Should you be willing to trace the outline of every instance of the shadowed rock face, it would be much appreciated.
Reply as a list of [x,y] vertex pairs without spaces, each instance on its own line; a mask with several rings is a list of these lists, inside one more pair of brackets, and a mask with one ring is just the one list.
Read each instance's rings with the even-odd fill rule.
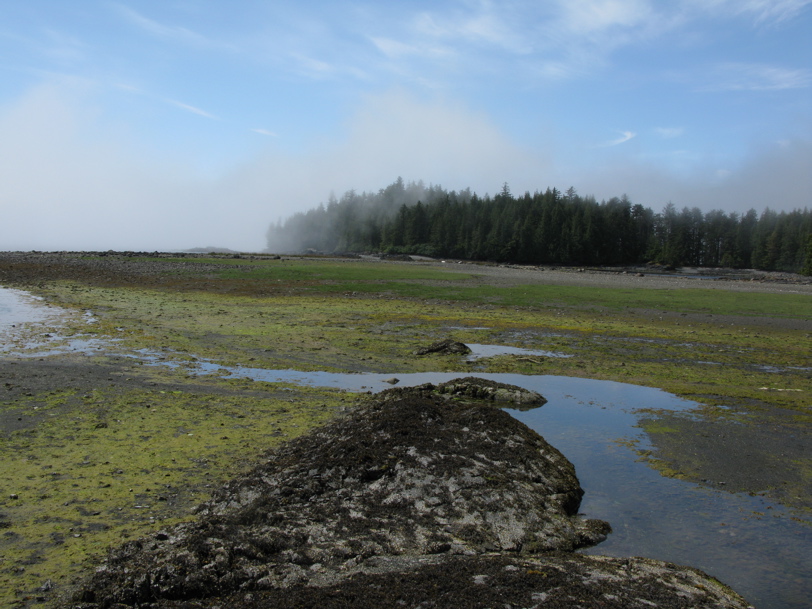
[[[152,607],[403,606],[472,607],[529,599],[537,606],[544,598],[557,599],[555,606],[574,606],[565,600],[612,597],[633,599],[628,590],[643,598],[659,597],[697,601],[725,588],[694,571],[650,561],[633,562],[572,555],[571,550],[600,542],[610,530],[606,522],[581,519],[577,514],[582,494],[572,465],[543,438],[499,409],[448,400],[428,387],[385,391],[374,403],[269,453],[253,471],[228,483],[198,510],[198,519],[129,543],[111,552],[104,566],[74,594],[73,607],[110,607],[117,603]],[[706,604],[715,607],[746,607],[742,604]],[[698,604],[661,604],[656,606],[693,607]],[[640,603],[604,606],[644,606]],[[632,577],[630,567],[642,577]]]

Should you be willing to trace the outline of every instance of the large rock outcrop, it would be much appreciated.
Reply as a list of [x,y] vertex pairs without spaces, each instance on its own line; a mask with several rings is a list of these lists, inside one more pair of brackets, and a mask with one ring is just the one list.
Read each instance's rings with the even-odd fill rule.
[[429,387],[388,390],[372,403],[269,454],[253,471],[226,484],[198,512],[198,519],[126,544],[112,551],[104,565],[74,593],[68,606],[86,609],[121,606],[156,607],[435,607],[540,606],[675,607],[747,607],[735,594],[699,572],[655,561],[610,559],[572,554],[573,549],[601,542],[610,530],[608,523],[581,518],[577,513],[582,492],[570,462],[536,433],[497,408],[449,399]]

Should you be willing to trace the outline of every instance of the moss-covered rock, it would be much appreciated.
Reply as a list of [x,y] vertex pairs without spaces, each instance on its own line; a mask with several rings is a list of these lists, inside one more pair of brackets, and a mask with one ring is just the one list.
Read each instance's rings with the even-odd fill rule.
[[571,550],[601,542],[611,529],[606,522],[583,519],[577,514],[582,494],[572,463],[536,433],[497,408],[446,399],[429,387],[388,390],[365,406],[270,453],[252,471],[229,482],[198,510],[198,519],[128,543],[111,552],[105,564],[75,592],[68,606],[90,608],[122,605],[159,607],[398,606],[477,607],[508,603],[529,606],[554,598],[554,606],[599,606],[747,607],[735,594],[698,572],[655,561],[607,559],[574,555]]

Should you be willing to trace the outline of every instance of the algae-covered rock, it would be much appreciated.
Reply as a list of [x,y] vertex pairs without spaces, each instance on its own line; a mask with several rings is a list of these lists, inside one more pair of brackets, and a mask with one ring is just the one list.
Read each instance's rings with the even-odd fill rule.
[[252,471],[226,484],[198,509],[197,519],[128,543],[112,551],[104,565],[74,593],[68,606],[91,609],[116,605],[147,607],[418,607],[479,607],[499,605],[540,606],[545,599],[556,599],[552,606],[569,607],[575,598],[583,606],[650,606],[644,599],[671,599],[664,607],[743,607],[747,604],[719,604],[724,587],[697,572],[654,561],[591,558],[572,554],[573,549],[599,543],[610,531],[609,524],[577,515],[582,493],[571,462],[536,433],[497,408],[445,399],[428,387],[387,390],[373,402],[266,455]]
[[[302,586],[285,590],[278,589],[261,592],[239,592],[219,600],[220,606],[257,609],[342,608],[364,609],[397,608],[413,609],[546,608],[599,609],[753,609],[733,591],[699,571],[667,563],[639,558],[629,559],[556,553],[537,557],[509,555],[433,557],[382,557],[370,559],[366,565],[338,583],[321,586]],[[201,607],[206,605],[189,602],[186,607]]]
[[415,355],[424,355],[436,353],[445,354],[469,354],[473,351],[468,346],[463,343],[449,339],[438,341],[428,346],[419,348],[415,351]]
[[512,406],[527,409],[541,406],[548,401],[537,392],[516,386],[475,377],[466,377],[439,384],[436,389],[438,393],[478,400],[494,402],[501,406]]

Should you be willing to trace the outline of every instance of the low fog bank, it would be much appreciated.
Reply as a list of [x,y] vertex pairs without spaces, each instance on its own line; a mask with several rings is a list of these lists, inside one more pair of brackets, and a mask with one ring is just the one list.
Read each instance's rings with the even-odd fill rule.
[[[284,141],[252,133],[232,137],[231,148],[221,151],[205,129],[226,127],[203,123],[197,142],[210,142],[193,148],[179,142],[151,141],[107,114],[95,89],[73,83],[54,82],[31,89],[13,103],[0,108],[0,199],[0,250],[89,250],[178,251],[209,244],[236,251],[260,251],[268,246],[266,228],[300,213],[319,213],[318,201],[330,207],[329,192],[354,193],[362,210],[370,193],[377,196],[396,175],[414,176],[430,184],[443,184],[460,192],[495,193],[507,181],[516,194],[555,185],[606,199],[627,193],[632,201],[660,210],[670,200],[676,205],[745,213],[749,208],[787,210],[806,207],[812,199],[812,146],[807,137],[763,147],[725,169],[702,158],[681,172],[649,161],[632,148],[590,149],[588,142],[561,142],[555,134],[533,127],[533,142],[525,143],[486,116],[460,104],[442,100],[427,101],[397,90],[365,97],[337,131],[309,141]],[[391,197],[377,213],[387,214],[425,198],[417,185],[407,183],[403,198]],[[272,249],[299,249],[306,244],[277,233]]]

